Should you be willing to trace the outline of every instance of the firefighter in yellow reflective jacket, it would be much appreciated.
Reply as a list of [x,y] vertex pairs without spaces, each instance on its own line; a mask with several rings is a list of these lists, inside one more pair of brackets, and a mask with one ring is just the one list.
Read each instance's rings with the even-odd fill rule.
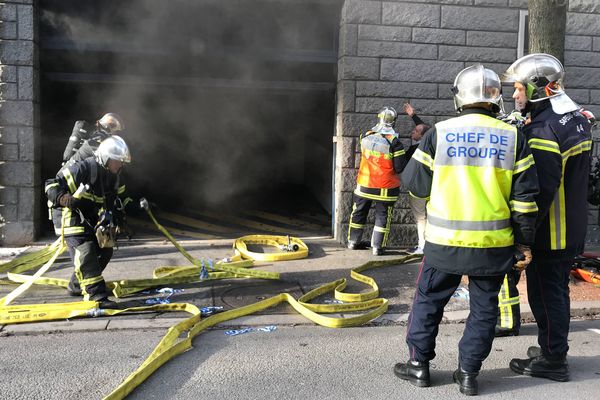
[[125,191],[125,186],[119,177],[124,163],[129,163],[131,158],[128,147],[121,137],[114,135],[101,142],[94,156],[68,165],[62,168],[55,178],[46,181],[45,192],[52,206],[52,214],[55,232],[58,236],[63,235],[75,268],[68,289],[72,296],[84,295],[84,300],[99,301],[102,308],[113,308],[117,305],[108,299],[109,294],[102,273],[112,256],[119,215],[123,208],[119,198]]
[[504,275],[515,266],[515,250],[527,256],[525,263],[531,259],[528,246],[533,243],[537,207],[533,199],[538,190],[534,161],[523,135],[514,127],[495,118],[502,107],[501,85],[497,73],[480,65],[475,65],[462,70],[456,78],[453,89],[455,106],[460,116],[440,122],[427,132],[413,156],[416,162],[415,173],[408,185],[411,196],[428,199],[425,237],[424,260],[418,273],[417,288],[408,322],[406,341],[409,349],[409,361],[394,365],[395,374],[417,386],[430,386],[429,363],[435,356],[435,341],[445,306],[459,285],[463,275],[469,276],[470,311],[459,347],[459,363],[453,377],[463,394],[474,395],[478,393],[477,375],[492,346],[498,309],[498,294]]
[[390,231],[394,204],[398,198],[400,189],[400,180],[399,175],[405,167],[407,160],[404,148],[393,128],[397,117],[397,111],[391,107],[385,107],[378,112],[379,123],[360,137],[361,158],[354,197],[353,208],[350,218],[348,236],[348,248],[357,249],[367,247],[361,240],[371,203],[375,203],[375,222],[371,242],[372,251],[374,255],[382,255],[386,246]]
[[564,69],[559,60],[548,54],[528,54],[514,62],[504,74],[505,81],[513,83],[515,90],[513,96],[516,103],[523,104],[532,122],[524,126],[523,131],[529,143],[538,171],[540,191],[535,200],[539,208],[539,214],[537,219],[535,243],[532,247],[534,261],[527,267],[526,274],[529,303],[538,327],[538,347],[531,348],[527,353],[527,359],[512,359],[509,365],[515,373],[567,382],[570,378],[567,360],[569,324],[570,320],[569,275],[575,257],[583,252],[587,227],[587,195],[592,143],[591,138],[591,125],[587,117],[581,113],[580,107],[566,95],[563,85]]

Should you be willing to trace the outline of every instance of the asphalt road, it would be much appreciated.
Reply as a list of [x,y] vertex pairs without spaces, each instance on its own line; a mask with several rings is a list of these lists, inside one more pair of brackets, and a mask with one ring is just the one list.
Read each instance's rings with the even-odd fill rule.
[[[432,388],[417,388],[395,377],[392,372],[393,364],[408,357],[404,342],[405,327],[397,326],[332,329],[315,326],[280,326],[273,332],[252,332],[236,336],[228,336],[218,328],[196,337],[194,348],[167,363],[130,395],[131,399],[389,399],[464,398],[452,382],[452,373],[456,366],[458,341],[464,328],[462,324],[441,325],[438,341],[438,357],[433,361]],[[117,330],[8,336],[0,338],[0,399],[99,399],[108,394],[143,361],[166,331],[162,330]],[[541,379],[517,376],[508,369],[508,361],[514,357],[523,357],[528,346],[535,344],[535,325],[524,325],[521,336],[497,339],[480,375],[480,395],[487,399],[547,399],[554,398],[597,399],[600,379],[600,321],[572,321],[569,358],[572,382],[559,383]]]

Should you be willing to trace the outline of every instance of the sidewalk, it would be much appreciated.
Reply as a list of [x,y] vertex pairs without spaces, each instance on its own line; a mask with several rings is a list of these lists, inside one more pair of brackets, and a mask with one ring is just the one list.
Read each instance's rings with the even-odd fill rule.
[[[200,306],[220,306],[227,310],[256,302],[283,292],[288,292],[297,298],[316,287],[341,278],[347,278],[348,282],[345,292],[357,292],[368,290],[367,286],[350,278],[350,270],[370,260],[401,258],[403,254],[392,249],[387,256],[375,257],[367,250],[351,251],[329,238],[304,239],[310,250],[309,258],[300,260],[272,263],[256,262],[257,268],[281,273],[280,281],[271,281],[252,279],[232,279],[174,286],[184,291],[171,295],[170,302],[187,302]],[[0,327],[0,335],[25,334],[36,334],[60,331],[86,331],[132,329],[166,329],[189,315],[180,313],[148,313],[143,314],[77,319],[63,321],[32,323]],[[107,280],[150,278],[156,266],[191,265],[168,241],[139,239],[121,244],[104,274]],[[419,266],[417,262],[364,271],[375,280],[380,288],[380,296],[389,300],[388,312],[371,322],[369,326],[403,324],[407,319],[414,293],[414,286]],[[278,325],[313,325],[313,322],[303,317],[286,304],[277,306],[259,313],[223,323],[222,327]],[[600,289],[592,284],[580,281],[572,281],[570,286],[572,317],[577,318],[600,314]],[[180,244],[194,257],[202,259],[219,259],[233,255],[232,240],[181,240]],[[63,289],[34,285],[13,304],[50,303],[75,301]],[[468,300],[456,297],[450,300],[444,315],[444,322],[451,323],[464,321],[468,314]],[[68,278],[72,272],[66,252],[45,276],[61,278]],[[130,305],[144,305],[146,300],[162,297],[154,292],[121,299],[119,303]],[[525,278],[520,281],[522,318],[528,321],[532,318],[525,294]],[[0,297],[14,289],[15,285],[0,285]],[[322,302],[334,299],[332,293],[313,302]],[[17,252],[10,249],[3,249],[4,253]]]

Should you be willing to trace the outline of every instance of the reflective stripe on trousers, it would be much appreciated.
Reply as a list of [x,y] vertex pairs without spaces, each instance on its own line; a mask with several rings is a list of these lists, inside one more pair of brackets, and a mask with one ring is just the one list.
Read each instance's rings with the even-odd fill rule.
[[504,276],[503,282],[498,295],[499,318],[498,316],[497,327],[507,330],[516,329],[520,329],[520,300],[517,286],[520,276],[520,271],[512,270]]

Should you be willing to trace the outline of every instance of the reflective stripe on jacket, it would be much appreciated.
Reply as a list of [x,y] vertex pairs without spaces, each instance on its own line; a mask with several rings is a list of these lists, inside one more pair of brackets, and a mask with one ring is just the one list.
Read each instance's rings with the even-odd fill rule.
[[[52,207],[52,217],[56,235],[60,235],[64,229],[64,236],[69,236],[94,233],[94,227],[105,205],[113,211],[116,198],[125,192],[125,186],[120,180],[120,176],[110,173],[105,169],[98,165],[94,158],[90,157],[82,161],[70,162],[58,172],[55,178],[47,181],[45,187],[45,192]],[[90,185],[89,190],[81,195],[80,200],[76,208],[60,207],[59,198],[65,193],[74,194],[78,189],[81,183]]]

